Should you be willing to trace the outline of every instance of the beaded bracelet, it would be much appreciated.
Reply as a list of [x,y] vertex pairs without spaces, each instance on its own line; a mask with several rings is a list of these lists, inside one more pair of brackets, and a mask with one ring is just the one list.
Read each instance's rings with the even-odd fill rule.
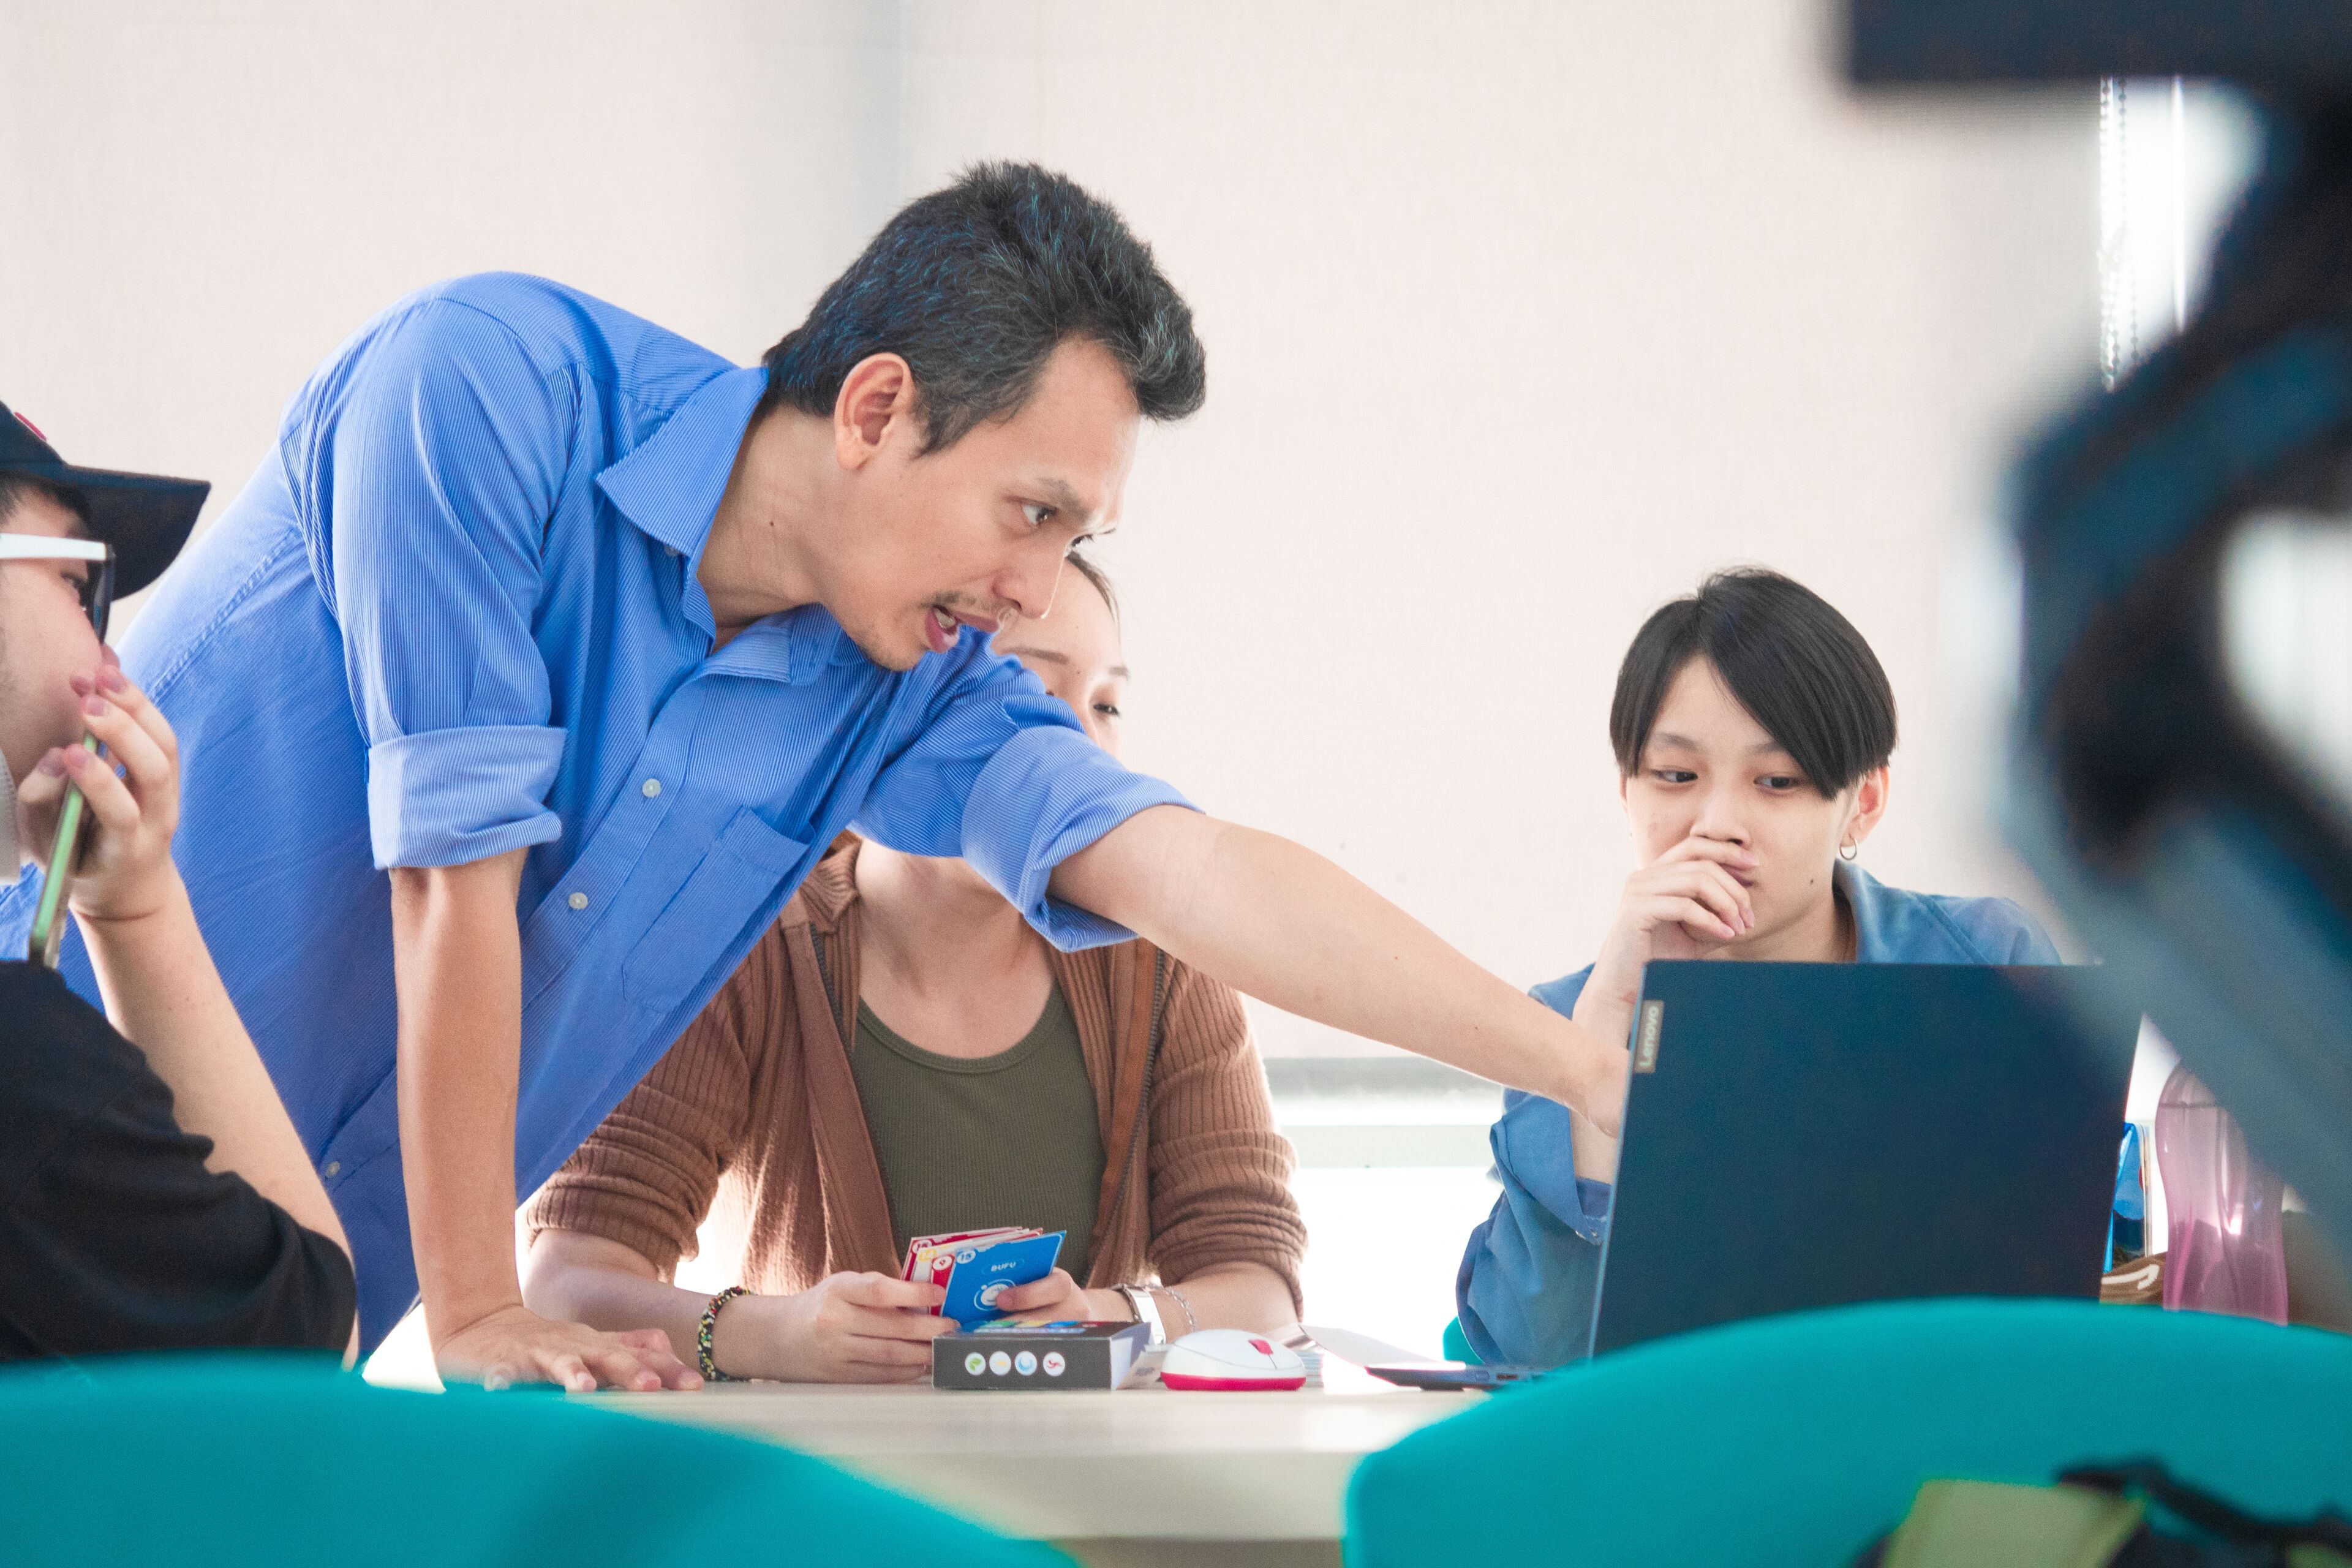
[[749,1293],[746,1288],[738,1285],[729,1287],[713,1296],[700,1315],[697,1335],[698,1369],[706,1381],[739,1381],[718,1368],[714,1358],[713,1346],[717,1319],[723,1307],[733,1299]]

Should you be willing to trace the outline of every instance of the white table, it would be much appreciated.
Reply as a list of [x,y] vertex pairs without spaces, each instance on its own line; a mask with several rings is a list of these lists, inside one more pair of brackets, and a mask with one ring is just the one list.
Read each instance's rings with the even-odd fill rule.
[[690,1394],[583,1394],[601,1405],[758,1436],[832,1460],[867,1478],[1012,1535],[1054,1542],[1097,1568],[1134,1563],[1337,1564],[1347,1483],[1359,1459],[1484,1397],[1397,1389],[1330,1360],[1324,1387],[1276,1393],[1175,1393],[1153,1384],[1111,1392],[973,1392],[901,1386],[728,1384]]

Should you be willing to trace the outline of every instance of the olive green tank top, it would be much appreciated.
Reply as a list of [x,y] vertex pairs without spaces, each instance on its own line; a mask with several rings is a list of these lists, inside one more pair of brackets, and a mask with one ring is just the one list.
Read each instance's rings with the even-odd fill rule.
[[976,1060],[940,1056],[901,1038],[861,1001],[849,1059],[888,1197],[897,1250],[902,1258],[910,1237],[1004,1226],[1067,1232],[1057,1262],[1083,1285],[1105,1163],[1093,1087],[1087,1073],[1075,1019],[1057,985],[1032,1029],[1009,1050]]

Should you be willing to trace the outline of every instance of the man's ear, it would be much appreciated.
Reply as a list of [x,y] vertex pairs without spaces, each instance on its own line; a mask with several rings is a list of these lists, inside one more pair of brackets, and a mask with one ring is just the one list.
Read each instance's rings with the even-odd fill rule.
[[1854,786],[1853,804],[1844,834],[1844,841],[1859,847],[1873,832],[1887,809],[1891,789],[1891,766],[1882,764],[1864,774]]
[[908,363],[898,354],[885,353],[867,356],[850,370],[836,398],[834,421],[837,461],[846,469],[862,468],[883,447],[895,429],[901,434],[912,432],[917,419],[914,379]]

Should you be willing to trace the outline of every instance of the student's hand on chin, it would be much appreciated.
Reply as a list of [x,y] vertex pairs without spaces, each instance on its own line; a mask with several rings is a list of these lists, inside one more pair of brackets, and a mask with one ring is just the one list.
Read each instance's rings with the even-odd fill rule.
[[1618,1048],[1600,1064],[1600,1080],[1587,1090],[1582,1107],[1598,1130],[1613,1137],[1629,1083],[1632,1018],[1644,967],[1652,959],[1686,959],[1729,943],[1753,929],[1753,910],[1748,891],[1731,872],[1754,870],[1757,858],[1734,844],[1687,837],[1627,879],[1611,929],[1576,1004],[1573,1019],[1588,1034]]
[[1584,994],[1603,995],[1629,1008],[1638,990],[1642,967],[1652,959],[1687,959],[1738,940],[1754,928],[1751,895],[1732,873],[1754,871],[1757,857],[1735,845],[1708,838],[1685,837],[1627,879],[1611,928]]
[[519,1304],[489,1313],[436,1344],[436,1363],[445,1382],[476,1383],[491,1390],[526,1384],[555,1384],[571,1392],[590,1392],[603,1386],[646,1393],[663,1388],[688,1390],[701,1387],[702,1378],[672,1352],[667,1334],[653,1328],[613,1333],[541,1317]]
[[[764,1300],[772,1303],[774,1375],[790,1382],[915,1382],[929,1375],[931,1339],[956,1329],[956,1323],[933,1312],[945,1298],[940,1286],[910,1282],[873,1272],[831,1274],[804,1292]],[[729,1370],[723,1321],[719,1360],[721,1370]],[[738,1303],[730,1311],[761,1298]]]
[[1041,1279],[1006,1290],[996,1299],[995,1306],[1003,1314],[1039,1322],[1082,1321],[1123,1321],[1130,1315],[1123,1302],[1117,1310],[1108,1310],[1105,1302],[1095,1300],[1096,1295],[1117,1300],[1115,1292],[1090,1293],[1080,1289],[1067,1270],[1056,1268]]

